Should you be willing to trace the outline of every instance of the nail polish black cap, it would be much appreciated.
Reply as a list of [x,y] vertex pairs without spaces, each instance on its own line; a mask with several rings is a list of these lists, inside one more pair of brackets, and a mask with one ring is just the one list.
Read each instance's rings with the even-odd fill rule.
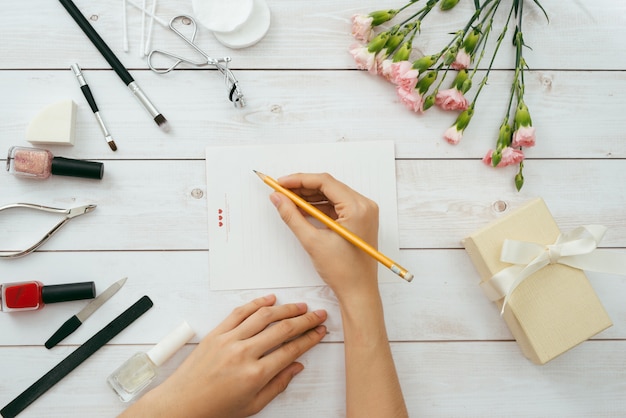
[[51,172],[52,174],[57,175],[69,176],[96,179],[102,179],[104,170],[103,163],[99,162],[81,160],[64,158],[65,157],[55,157],[52,159]]
[[94,282],[82,282],[76,283],[54,285],[47,285],[42,287],[41,294],[43,303],[53,303],[87,299],[94,299],[96,292]]

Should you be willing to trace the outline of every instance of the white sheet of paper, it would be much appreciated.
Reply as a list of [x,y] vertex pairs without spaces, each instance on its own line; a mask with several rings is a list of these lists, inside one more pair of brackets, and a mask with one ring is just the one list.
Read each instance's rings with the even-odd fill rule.
[[[252,170],[256,170],[274,178],[296,172],[326,172],[379,204],[379,251],[398,263],[399,247],[394,144],[390,141],[375,142],[312,144],[207,147],[206,161],[209,239],[209,265],[210,287],[213,290],[316,286],[325,284],[317,274],[308,256],[292,233],[280,218],[268,197],[273,191]],[[379,263],[379,281],[402,281],[397,276]]]

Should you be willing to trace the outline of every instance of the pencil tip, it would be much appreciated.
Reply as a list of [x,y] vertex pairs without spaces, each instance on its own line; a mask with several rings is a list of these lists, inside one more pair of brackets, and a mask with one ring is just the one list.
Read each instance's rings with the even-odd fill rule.
[[266,175],[256,170],[253,170],[256,175],[260,178],[263,179],[265,176]]

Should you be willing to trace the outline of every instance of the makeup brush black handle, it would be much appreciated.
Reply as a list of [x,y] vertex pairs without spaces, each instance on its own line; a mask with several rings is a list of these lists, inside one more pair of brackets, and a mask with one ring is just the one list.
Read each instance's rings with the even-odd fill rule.
[[81,90],[89,105],[93,113],[95,113],[99,111],[96,103],[94,98],[88,85],[83,85],[85,86],[81,86]]
[[99,35],[77,7],[72,0],[58,0],[64,7],[73,19],[103,56],[126,85],[127,85],[134,81],[133,77],[129,73],[109,47]]

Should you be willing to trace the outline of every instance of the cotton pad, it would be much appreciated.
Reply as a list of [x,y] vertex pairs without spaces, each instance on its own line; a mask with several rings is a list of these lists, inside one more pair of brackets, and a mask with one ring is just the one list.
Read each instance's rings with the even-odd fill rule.
[[229,32],[218,31],[214,31],[214,35],[219,42],[228,47],[235,49],[248,47],[253,45],[260,41],[265,35],[269,29],[271,18],[270,10],[265,0],[253,0],[254,6],[251,14],[247,21],[242,24],[239,28]]
[[211,31],[222,32],[231,32],[239,28],[248,20],[252,13],[254,0],[192,0],[195,19]]
[[42,110],[31,122],[27,128],[26,137],[27,141],[34,144],[69,145],[74,145],[75,118],[76,114],[76,104],[71,100],[64,100],[50,105]]

